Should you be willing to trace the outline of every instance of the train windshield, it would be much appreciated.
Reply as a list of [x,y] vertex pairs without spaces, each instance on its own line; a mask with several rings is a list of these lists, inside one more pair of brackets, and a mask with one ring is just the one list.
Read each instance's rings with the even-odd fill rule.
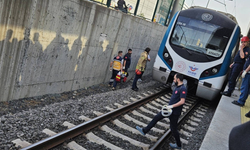
[[200,53],[206,55],[207,57],[211,57],[215,59],[221,57],[225,49],[227,44],[230,37],[231,31],[229,31],[229,29],[221,27],[221,26],[200,20],[196,20],[192,18],[182,17],[184,16],[179,16],[172,35],[170,40],[173,45],[182,47],[188,51],[188,53]]

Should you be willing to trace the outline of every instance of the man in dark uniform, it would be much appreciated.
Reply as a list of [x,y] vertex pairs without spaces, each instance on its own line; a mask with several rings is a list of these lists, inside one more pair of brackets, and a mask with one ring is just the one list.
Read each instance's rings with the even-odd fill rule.
[[125,55],[123,59],[124,59],[123,65],[123,69],[126,73],[128,69],[129,68],[131,63],[131,59],[132,49],[128,49],[128,53]]
[[[177,149],[181,149],[181,143],[179,133],[177,130],[177,126],[179,117],[180,116],[182,111],[183,105],[185,102],[186,97],[187,93],[187,90],[183,83],[183,75],[182,75],[178,73],[174,76],[174,81],[177,86],[173,92],[168,106],[167,107],[168,109],[172,109],[172,113],[169,117],[170,121],[170,128],[173,135],[176,141],[176,143],[170,143],[169,145],[173,148]],[[160,111],[147,126],[148,127],[141,128],[137,126],[136,127],[136,128],[140,133],[144,135],[148,132],[149,132],[152,127],[160,120],[164,118],[164,117]]]
[[245,63],[243,69],[244,70],[242,74],[243,81],[242,82],[241,88],[241,92],[240,96],[238,100],[234,100],[232,103],[234,104],[243,107],[246,101],[246,100],[248,97],[250,90],[250,86],[249,88],[250,82],[250,55],[249,55],[246,62]]
[[244,63],[245,63],[245,59],[248,55],[250,50],[248,46],[249,38],[247,36],[243,36],[241,40],[240,50],[239,50],[234,58],[234,62],[230,65],[231,70],[229,76],[229,87],[227,91],[221,92],[221,94],[227,96],[231,97],[231,95],[235,88],[236,82],[236,80],[240,73],[243,69]]
[[232,129],[229,136],[229,150],[249,150],[250,148],[250,140],[249,136],[250,132],[250,121],[249,121],[245,123],[237,126]]

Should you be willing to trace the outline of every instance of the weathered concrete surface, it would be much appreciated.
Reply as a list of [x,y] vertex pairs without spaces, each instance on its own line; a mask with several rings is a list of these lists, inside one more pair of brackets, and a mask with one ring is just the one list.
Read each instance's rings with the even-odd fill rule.
[[135,17],[83,0],[9,0],[0,0],[0,92],[0,101],[4,101],[47,94],[58,93],[75,90],[108,81],[111,76],[109,69],[109,63],[120,49],[126,54],[128,47],[133,49],[131,68],[129,68],[130,78],[134,75],[134,70],[141,52],[147,47],[151,48],[150,56],[152,61],[147,64],[146,74],[152,73],[152,66],[163,36],[166,30],[166,27]]

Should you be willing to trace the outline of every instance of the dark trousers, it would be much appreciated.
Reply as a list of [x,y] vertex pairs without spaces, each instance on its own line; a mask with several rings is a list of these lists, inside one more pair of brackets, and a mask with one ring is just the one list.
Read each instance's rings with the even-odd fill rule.
[[117,84],[116,79],[116,75],[117,75],[119,71],[113,69],[112,72],[112,76],[111,76],[109,84],[112,85],[113,82],[113,87],[116,87]]
[[[172,114],[169,116],[170,122],[170,128],[173,135],[176,141],[177,145],[177,146],[181,147],[181,143],[179,133],[177,129],[178,120],[180,115],[176,115]],[[145,134],[150,131],[151,128],[155,126],[156,123],[164,118],[164,115],[163,117],[160,111],[152,120],[147,126],[148,127],[143,128],[143,131]]]
[[[138,88],[137,85],[137,81],[140,77],[141,79],[142,74],[140,75],[135,74],[135,77],[133,81],[132,88],[134,89]],[[143,72],[142,71],[142,73],[143,73]]]
[[240,73],[243,69],[243,65],[245,65],[240,63],[235,63],[232,67],[230,72],[229,79],[229,84],[228,93],[230,93],[230,94],[234,91],[236,84],[236,80]]

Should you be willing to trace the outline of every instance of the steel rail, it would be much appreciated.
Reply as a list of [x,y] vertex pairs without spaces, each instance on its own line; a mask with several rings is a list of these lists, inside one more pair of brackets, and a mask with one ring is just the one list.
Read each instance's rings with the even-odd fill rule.
[[[161,145],[162,147],[164,140],[165,142],[165,139],[169,138],[171,134],[171,130],[169,128],[165,133],[150,149],[151,150],[159,149],[160,147]],[[190,108],[187,113],[179,118],[178,123],[178,127],[191,112],[200,102],[201,101],[197,100],[194,105],[191,106],[191,110]]]
[[60,144],[61,144],[67,140],[75,137],[83,133],[100,125],[130,111],[150,101],[159,95],[164,93],[168,91],[168,89],[165,89],[157,93],[151,95],[141,100],[137,101],[105,114],[101,116],[95,118],[91,120],[75,126],[71,128],[61,132],[53,136],[47,138],[31,145],[20,150],[46,150],[54,147]]

